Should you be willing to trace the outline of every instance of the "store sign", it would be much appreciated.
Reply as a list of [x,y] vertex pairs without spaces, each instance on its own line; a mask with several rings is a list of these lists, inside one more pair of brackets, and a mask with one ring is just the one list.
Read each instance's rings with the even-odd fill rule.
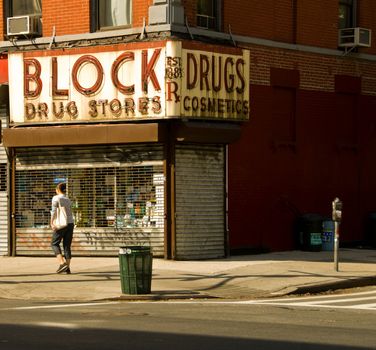
[[249,113],[249,59],[246,51],[241,55],[224,55],[219,53],[187,50],[182,48],[182,42],[167,42],[161,47],[131,50],[117,50],[106,52],[93,48],[79,50],[80,54],[71,54],[69,50],[58,55],[51,51],[43,51],[40,55],[29,53],[10,53],[9,59],[11,123],[36,123],[160,119],[169,118],[224,119],[247,120]]
[[184,118],[228,120],[248,120],[250,111],[249,98],[249,50],[238,50],[238,54],[228,54],[218,51],[214,52],[201,50],[192,50],[184,48],[180,45],[171,49],[172,55],[166,56],[166,108],[169,115],[179,115]]

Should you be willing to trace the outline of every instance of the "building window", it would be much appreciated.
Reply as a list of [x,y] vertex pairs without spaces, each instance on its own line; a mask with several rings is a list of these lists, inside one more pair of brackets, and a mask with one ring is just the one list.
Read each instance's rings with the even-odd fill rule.
[[37,15],[41,16],[42,14],[42,7],[41,0],[10,0],[8,3],[8,7],[9,17],[21,16],[28,15]]
[[209,29],[218,29],[218,13],[219,15],[218,2],[215,0],[198,0],[197,3],[197,26],[202,28]]
[[356,26],[356,0],[340,0],[339,3],[339,29],[347,28],[351,28]]
[[164,196],[163,187],[155,185],[157,177],[163,177],[163,165],[142,166],[70,169],[30,170],[18,171],[16,178],[16,203],[17,208],[16,223],[17,228],[48,228],[51,205],[51,199],[57,182],[63,180],[67,182],[67,193],[72,202],[72,210],[77,228],[101,228],[114,227],[118,229],[157,228],[163,228],[164,220]]
[[42,0],[6,0],[3,2],[4,10],[4,31],[10,35],[15,35],[22,34],[32,36],[40,36],[42,33],[42,25],[41,21],[42,13]]
[[91,3],[92,31],[104,29],[111,29],[115,27],[123,27],[131,25],[132,15],[132,0],[92,0]]

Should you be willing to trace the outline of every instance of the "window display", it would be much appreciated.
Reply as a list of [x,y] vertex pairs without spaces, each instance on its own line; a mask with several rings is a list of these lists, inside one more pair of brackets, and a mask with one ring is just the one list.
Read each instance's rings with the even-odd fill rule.
[[30,169],[18,171],[16,177],[16,228],[48,228],[51,205],[51,201],[56,184],[63,181],[67,182],[67,194],[72,201],[72,207],[75,219],[76,228],[102,228],[113,227],[117,229],[126,228],[156,227],[163,228],[164,216],[164,178],[162,165],[123,165],[118,167],[110,167],[53,169]]

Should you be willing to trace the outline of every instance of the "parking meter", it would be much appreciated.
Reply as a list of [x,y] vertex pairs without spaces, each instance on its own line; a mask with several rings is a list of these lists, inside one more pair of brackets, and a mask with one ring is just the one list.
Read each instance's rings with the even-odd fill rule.
[[336,197],[332,203],[332,220],[339,223],[340,221],[341,223],[342,215],[342,203],[338,197]]
[[332,205],[332,219],[334,222],[335,231],[334,234],[334,260],[335,270],[337,271],[339,270],[338,265],[338,260],[339,240],[339,225],[342,219],[342,203],[338,197],[337,197],[333,200]]

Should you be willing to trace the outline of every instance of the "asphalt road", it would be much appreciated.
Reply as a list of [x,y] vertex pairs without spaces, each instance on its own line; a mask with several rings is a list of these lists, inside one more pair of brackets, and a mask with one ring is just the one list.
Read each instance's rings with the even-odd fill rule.
[[147,349],[177,349],[181,350],[190,349],[258,349],[328,349],[376,349],[376,312],[371,310],[324,308],[317,308],[313,306],[295,307],[289,303],[282,305],[273,305],[248,303],[212,301],[130,302],[118,302],[75,304],[47,303],[5,300],[0,299],[0,349],[26,349],[30,350],[41,349]]

